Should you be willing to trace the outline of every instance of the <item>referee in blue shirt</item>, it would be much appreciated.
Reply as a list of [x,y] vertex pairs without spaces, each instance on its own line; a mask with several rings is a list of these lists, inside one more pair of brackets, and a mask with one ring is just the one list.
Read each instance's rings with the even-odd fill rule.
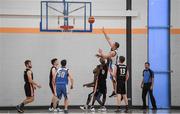
[[146,96],[149,91],[149,93],[151,102],[154,110],[158,109],[157,108],[155,99],[153,95],[154,78],[154,74],[152,70],[150,68],[150,63],[146,62],[145,65],[145,69],[143,71],[143,79],[141,84],[142,92],[143,107],[143,109],[146,109],[147,108],[146,103]]

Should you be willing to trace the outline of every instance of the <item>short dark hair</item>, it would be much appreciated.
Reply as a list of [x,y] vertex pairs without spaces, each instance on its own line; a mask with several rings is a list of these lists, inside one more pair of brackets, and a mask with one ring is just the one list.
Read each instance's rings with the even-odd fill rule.
[[124,56],[120,56],[119,59],[119,60],[122,64],[123,62],[124,64],[125,58]]
[[67,62],[65,59],[61,61],[61,64],[63,67],[66,66]]
[[51,63],[53,66],[56,60],[57,62],[57,58],[53,58],[51,61]]
[[150,63],[149,62],[145,62],[146,65],[147,63],[150,67]]
[[117,48],[119,48],[120,44],[117,42],[115,42],[116,49]]
[[25,67],[26,66],[32,61],[30,60],[25,60],[24,65],[25,63]]

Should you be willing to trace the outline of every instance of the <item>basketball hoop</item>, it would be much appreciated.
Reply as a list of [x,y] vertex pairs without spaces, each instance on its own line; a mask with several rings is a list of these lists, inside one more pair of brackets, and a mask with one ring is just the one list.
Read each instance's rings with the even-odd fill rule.
[[65,31],[71,30],[75,27],[73,26],[61,26],[59,27]]

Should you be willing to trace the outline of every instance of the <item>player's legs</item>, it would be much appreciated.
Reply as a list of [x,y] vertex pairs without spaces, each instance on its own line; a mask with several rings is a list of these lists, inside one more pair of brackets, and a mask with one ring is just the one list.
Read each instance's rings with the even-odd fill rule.
[[22,103],[16,106],[16,109],[19,110],[17,111],[21,113],[24,112],[23,109],[25,105],[30,103],[34,101],[34,90],[32,85],[28,83],[24,85],[25,95],[26,93],[26,97],[25,101],[24,99]]
[[102,98],[102,104],[100,109],[98,110],[102,111],[106,111],[105,103],[106,101],[106,92],[102,92],[103,97]]
[[[113,76],[111,74],[110,77],[112,84],[113,88],[113,92],[112,93],[109,97],[112,97],[116,95],[116,91],[115,93],[116,87],[116,82]],[[109,67],[112,71],[114,69],[114,65],[110,62]]]
[[121,99],[122,95],[121,94],[117,94],[117,105],[120,106],[121,104]]
[[96,99],[98,103],[102,106],[103,106],[103,102],[101,100],[102,93],[101,92],[97,92],[97,94]]
[[[53,90],[57,89],[51,84],[49,84],[52,94],[52,97],[50,106],[49,111],[53,111],[54,110],[53,106],[54,108],[54,103],[57,102],[58,103],[57,98],[55,95],[55,91]],[[57,109],[58,108],[58,104],[57,103],[56,108]]]
[[23,101],[24,105],[28,104],[34,101],[34,96],[30,97],[25,97],[27,98]]
[[64,101],[64,108],[65,106],[64,110],[68,110],[68,98],[65,98]]
[[[62,96],[63,95],[59,95],[58,98],[56,97],[53,98],[53,108],[55,112],[58,111],[62,111],[60,109],[56,109],[58,108],[59,100],[60,100]],[[59,98],[60,98],[60,99],[59,99]]]
[[80,106],[80,109],[84,110],[88,109],[90,103],[93,96],[93,93],[95,92],[92,92],[88,94],[88,99],[87,97],[86,105],[82,106]]
[[106,100],[106,93],[104,91],[102,101],[104,107]]
[[93,113],[95,110],[94,106],[96,99],[97,101],[98,92],[96,92],[93,97],[92,104],[90,108],[90,109]]
[[128,101],[126,93],[125,95],[124,93],[123,98],[126,106],[127,104],[128,106]]
[[67,89],[66,85],[61,85],[61,88],[62,94],[64,97],[64,112],[67,113],[68,113],[68,103],[69,105],[68,96]]
[[92,98],[94,92],[90,92],[92,93],[88,94],[88,99],[87,97],[86,105],[88,106]]
[[126,111],[128,111],[128,101],[126,93],[125,95],[124,93],[123,97],[126,107]]
[[[54,96],[53,101],[53,108],[56,109],[58,107],[59,101],[60,99],[61,101],[62,95],[61,85],[56,85],[56,92],[57,96],[58,97]],[[57,111],[58,111],[59,110],[57,110]],[[55,111],[56,111],[56,110],[55,110]]]

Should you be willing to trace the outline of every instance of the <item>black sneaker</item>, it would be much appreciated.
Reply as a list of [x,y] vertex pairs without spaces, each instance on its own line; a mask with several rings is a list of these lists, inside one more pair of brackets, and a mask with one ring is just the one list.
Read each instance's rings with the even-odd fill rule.
[[127,110],[129,110],[128,106],[126,106],[125,113],[126,113],[130,112]]
[[127,109],[126,108],[124,112],[126,113],[129,113],[129,110]]
[[113,91],[111,95],[109,96],[110,98],[116,95],[117,94]]
[[19,113],[23,113],[24,112],[21,108],[20,105],[17,105],[16,108]]
[[68,110],[64,110],[64,113],[68,113]]

